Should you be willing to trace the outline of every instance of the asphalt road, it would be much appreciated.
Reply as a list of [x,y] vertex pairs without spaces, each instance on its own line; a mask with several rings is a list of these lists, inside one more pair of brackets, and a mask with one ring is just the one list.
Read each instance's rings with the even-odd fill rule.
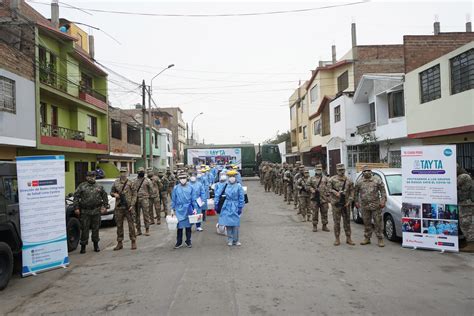
[[122,251],[113,251],[115,228],[101,229],[103,251],[97,254],[90,251],[83,256],[76,251],[70,254],[71,265],[66,269],[60,269],[22,279],[16,275],[7,289],[0,293],[0,314],[45,314],[92,315],[96,314],[139,315],[345,315],[349,314],[368,315],[471,315],[474,308],[474,256],[467,254],[452,254],[402,248],[400,244],[387,241],[384,249],[374,245],[362,246],[358,244],[363,238],[362,226],[352,223],[353,239],[357,242],[356,246],[343,245],[333,247],[332,219],[329,226],[332,232],[312,232],[311,223],[302,223],[292,208],[282,203],[282,198],[265,192],[257,181],[247,181],[250,202],[244,210],[241,229],[242,247],[228,247],[225,238],[215,233],[216,217],[210,217],[202,233],[193,232],[193,248],[174,250],[175,234],[168,232],[165,225],[152,226],[152,237],[139,237],[137,251],[131,251],[129,241]]

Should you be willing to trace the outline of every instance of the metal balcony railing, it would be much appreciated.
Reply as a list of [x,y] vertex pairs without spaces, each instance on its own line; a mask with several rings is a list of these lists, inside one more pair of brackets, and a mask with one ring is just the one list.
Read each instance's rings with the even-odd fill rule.
[[65,139],[72,140],[84,141],[85,137],[85,133],[81,131],[74,130],[49,124],[41,124],[41,135],[44,136],[56,137]]
[[86,87],[81,87],[79,91],[87,94],[105,103],[107,103],[107,97],[90,88]]
[[376,123],[374,122],[370,122],[365,124],[357,126],[357,133],[360,135],[369,133],[376,130]]
[[67,92],[67,87],[64,80],[61,80],[60,77],[54,69],[55,68],[51,65],[44,64],[40,64],[39,70],[40,72],[39,76],[40,80],[40,82],[65,92]]

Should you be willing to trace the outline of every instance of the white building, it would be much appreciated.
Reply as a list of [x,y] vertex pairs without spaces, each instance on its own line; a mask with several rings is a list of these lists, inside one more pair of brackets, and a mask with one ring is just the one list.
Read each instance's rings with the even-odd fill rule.
[[167,168],[173,169],[173,139],[171,130],[164,128],[159,128],[158,139],[159,144],[158,146],[160,151],[158,169],[163,170]]

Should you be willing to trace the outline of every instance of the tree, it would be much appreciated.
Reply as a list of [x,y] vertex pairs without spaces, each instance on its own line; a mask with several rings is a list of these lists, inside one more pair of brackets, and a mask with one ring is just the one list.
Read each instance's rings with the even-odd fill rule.
[[273,138],[268,139],[263,143],[274,144],[278,144],[282,142],[290,142],[291,140],[291,136],[290,131],[286,131],[286,132],[280,134],[278,130],[277,133],[275,137]]

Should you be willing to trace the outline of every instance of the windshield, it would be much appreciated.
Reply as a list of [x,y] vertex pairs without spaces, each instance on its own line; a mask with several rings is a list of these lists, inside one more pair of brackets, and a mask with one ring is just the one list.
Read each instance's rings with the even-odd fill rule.
[[107,194],[110,194],[111,190],[112,187],[114,182],[112,181],[108,182],[110,181],[105,182],[104,180],[104,182],[100,181],[101,182],[96,182],[100,185],[103,186],[104,189]]
[[397,174],[393,175],[387,175],[385,176],[387,184],[388,190],[388,194],[391,195],[396,195],[401,196],[402,194],[402,178],[401,174]]

